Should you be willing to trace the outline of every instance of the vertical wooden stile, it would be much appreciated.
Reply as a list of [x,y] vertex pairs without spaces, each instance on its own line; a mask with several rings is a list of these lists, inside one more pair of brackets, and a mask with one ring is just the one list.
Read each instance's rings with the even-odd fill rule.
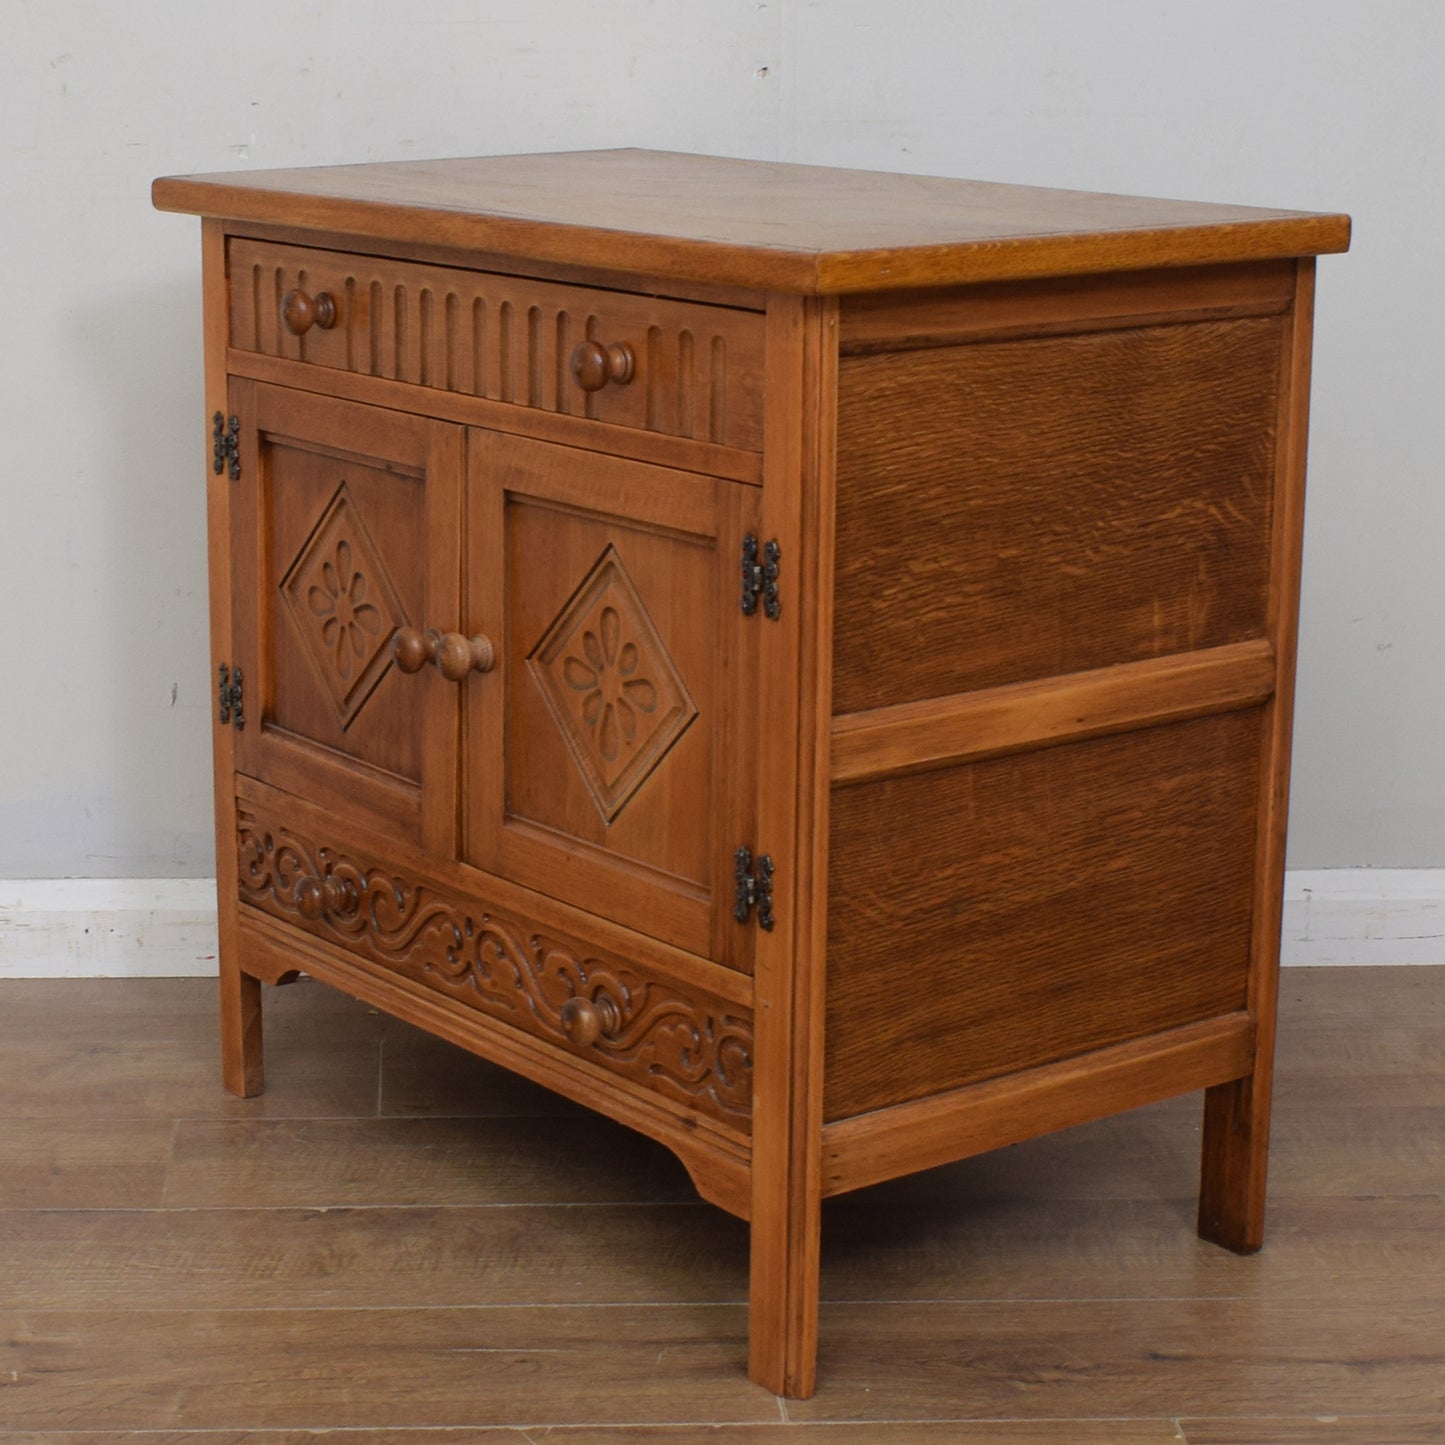
[[[219,724],[216,706],[211,706],[218,902],[220,1019],[223,1083],[230,1092],[248,1098],[264,1090],[260,981],[240,971],[234,784],[234,731]],[[214,689],[218,664],[246,667],[234,654],[232,632],[232,589],[230,547],[232,496],[233,482],[225,470],[217,475],[206,460],[209,599],[211,648],[210,684]],[[229,323],[226,242],[222,221],[206,217],[202,223],[202,279],[204,303],[204,380],[206,424],[214,413],[231,414],[226,368]]]
[[1315,261],[1305,257],[1298,262],[1296,290],[1285,339],[1285,363],[1281,379],[1267,635],[1274,644],[1277,671],[1273,696],[1265,707],[1260,775],[1248,1007],[1256,1028],[1253,1067],[1250,1075],[1206,1090],[1198,1226],[1200,1235],[1242,1254],[1260,1249],[1263,1236],[1278,980],[1301,563]]
[[781,617],[763,630],[758,709],[766,732],[759,759],[759,849],[773,856],[776,932],[759,935],[756,959],[756,1042],[750,1314],[750,1374],[759,1385],[797,1399],[812,1394],[815,1385],[821,1185],[823,1018],[830,755],[834,449],[837,339],[837,302],[773,297],[768,312],[764,531],[778,541],[789,581]]

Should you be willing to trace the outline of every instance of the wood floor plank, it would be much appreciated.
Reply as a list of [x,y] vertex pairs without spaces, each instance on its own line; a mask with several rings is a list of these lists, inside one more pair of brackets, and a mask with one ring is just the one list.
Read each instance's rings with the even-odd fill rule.
[[[218,1049],[217,981],[213,978],[0,979],[0,1045],[42,1036],[59,1046],[76,1046],[108,1039],[149,1040],[194,1040]],[[337,991],[307,978],[294,984],[263,989],[267,1036],[283,1040],[293,1035],[310,1042],[379,1038],[395,1025],[393,1020]]]
[[0,1117],[0,1209],[149,1208],[161,1204],[175,1125],[167,1119],[113,1121],[78,1119],[40,1120]]
[[266,1092],[253,1099],[241,1099],[227,1092],[221,1084],[218,1050],[189,1040],[113,1040],[66,1046],[45,1038],[0,1047],[0,1092],[10,1116],[37,1119],[136,1119],[152,1117],[245,1118],[316,1116],[366,1117],[377,1112],[380,1046],[377,1040],[317,1041],[302,1047],[274,1047],[268,1063]]
[[1433,1290],[1445,1276],[1445,1204],[1438,1197],[1301,1199],[1284,1195],[1272,1201],[1266,1246],[1257,1256],[1241,1257],[1199,1239],[1194,1231],[1194,1199],[1076,1201],[1042,1197],[870,1205],[837,1199],[824,1208],[822,1295],[828,1300],[989,1300],[1147,1298],[1254,1298],[1284,1301],[1349,1301],[1374,1309]]
[[1283,1031],[1277,1046],[1277,1066],[1292,1077],[1310,1080],[1351,1080],[1361,1077],[1388,1075],[1400,1079],[1423,1074],[1434,1088],[1440,1088],[1445,1072],[1445,1020],[1420,1020],[1408,1023],[1371,1019],[1368,1027],[1327,1024],[1298,1025]]
[[312,1430],[197,1430],[161,1431],[141,1430],[105,1431],[71,1430],[11,1433],[4,1437],[5,1445],[537,1445],[539,1436],[515,1428],[479,1429],[464,1427],[456,1429]]
[[970,1418],[1072,1418],[1097,1413],[1104,1401],[1121,1417],[1232,1417],[1445,1413],[1445,1281],[1436,1281],[1436,1296],[1400,1302],[1365,1319],[1352,1302],[1295,1304],[1256,1299],[1069,1301],[823,1305],[819,1393],[811,1400],[788,1402],[790,1420],[940,1419],[950,1411]]
[[[1445,968],[1286,970],[1266,1249],[1242,1260],[1193,1238],[1200,1100],[1180,1099],[828,1202],[824,1221],[822,1382],[817,1398],[780,1405],[745,1381],[746,1228],[698,1200],[674,1157],[650,1141],[546,1095],[314,983],[267,991],[270,1091],[259,1101],[196,1102],[215,1083],[214,980],[0,981],[0,990],[0,1430],[4,1445],[295,1445],[328,1438],[336,1445],[703,1445],[937,1445],[991,1441],[1009,1445],[1445,1445]],[[351,1056],[363,1060],[365,1087],[347,1075]]]
[[[341,1428],[776,1421],[776,1402],[742,1379],[745,1312],[738,1306],[456,1310],[0,1313],[0,1387],[11,1428]],[[1366,1352],[1355,1311],[1211,1301],[824,1306],[821,1386],[813,1400],[787,1402],[790,1422],[1094,1418],[1102,1395],[1121,1419],[1158,1419],[1175,1407],[1186,1417],[1227,1409],[1230,1417],[1393,1414],[1425,1416],[1445,1410],[1445,1377],[1439,1339],[1440,1300],[1398,1311],[1372,1325]]]
[[12,1429],[384,1429],[410,1427],[626,1423],[677,1424],[778,1421],[777,1400],[746,1380],[746,1309],[729,1305],[400,1310],[46,1312],[0,1311],[0,1415]]
[[1412,1106],[1372,1109],[1342,1109],[1293,1103],[1276,1108],[1271,1127],[1270,1187],[1273,1194],[1376,1196],[1394,1194],[1438,1194],[1445,1179],[1445,1107]]
[[0,1215],[0,1298],[13,1308],[133,1310],[145,1309],[454,1307],[506,1304],[745,1302],[748,1288],[746,1226],[721,1210],[699,1203],[651,1207],[590,1205],[492,1208],[274,1209],[17,1212]]
[[971,1421],[956,1420],[945,1422],[888,1422],[756,1425],[690,1428],[559,1428],[536,1438],[547,1445],[875,1445],[1017,1445],[1179,1445],[1181,1436],[1173,1423],[1165,1420]]
[[119,1431],[61,1430],[9,1433],[3,1437],[4,1445],[537,1445],[538,1437],[522,1430],[503,1427],[495,1429],[462,1427],[457,1429],[311,1430],[125,1430]]
[[1282,969],[1279,1008],[1282,1029],[1297,1021],[1321,1023],[1331,1020],[1348,1027],[1366,1017],[1373,1022],[1406,1024],[1432,1017],[1438,1022],[1445,1013],[1445,958],[1437,966],[1293,967]]
[[670,1152],[601,1117],[590,1115],[545,1120],[509,1118],[279,1120],[250,1122],[183,1121],[179,1126],[164,1201],[170,1207],[323,1207],[343,1205],[474,1205],[482,1203],[618,1203],[691,1202],[698,1197],[682,1167]]
[[1316,1417],[1305,1418],[1256,1420],[1182,1421],[1181,1425],[1187,1445],[1445,1445],[1445,1418],[1372,1417],[1368,1418]]
[[5,1437],[6,1445],[876,1445],[1046,1445],[1180,1445],[1182,1436],[1170,1421],[1083,1420],[1043,1422],[981,1422],[828,1424],[611,1426],[410,1430],[155,1432],[148,1431],[24,1433]]
[[[747,1292],[746,1226],[717,1209],[698,1204],[636,1205],[23,1211],[0,1214],[0,1297],[16,1308],[71,1309],[409,1307],[511,1304],[744,1302]],[[1394,1200],[1278,1200],[1266,1250],[1245,1260],[1202,1242],[1192,1233],[1191,1201],[983,1201],[971,1209],[942,1203],[878,1208],[834,1202],[824,1213],[823,1298],[841,1301],[1162,1298],[1266,1298],[1282,1301],[1350,1301],[1365,1310],[1415,1298],[1445,1276],[1445,1204],[1436,1198]]]
[[405,1027],[383,1041],[381,1059],[380,1113],[406,1117],[423,1115],[452,1116],[511,1115],[545,1117],[560,1115],[588,1116],[587,1109],[520,1076],[417,1029]]

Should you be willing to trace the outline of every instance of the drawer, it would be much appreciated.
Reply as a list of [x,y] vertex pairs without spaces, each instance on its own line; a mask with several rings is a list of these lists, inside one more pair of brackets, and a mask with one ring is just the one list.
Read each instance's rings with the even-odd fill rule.
[[762,449],[764,319],[761,312],[399,260],[235,238],[229,244],[230,345],[238,350],[755,452]]
[[440,994],[602,1070],[746,1134],[751,1116],[753,1035],[750,1010],[687,981],[589,944],[524,913],[395,866],[307,825],[292,827],[286,809],[240,799],[237,812],[239,901],[404,979],[418,991]]

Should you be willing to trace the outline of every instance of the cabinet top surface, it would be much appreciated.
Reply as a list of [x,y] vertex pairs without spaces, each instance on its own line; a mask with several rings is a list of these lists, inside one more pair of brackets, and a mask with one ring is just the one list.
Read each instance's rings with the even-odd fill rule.
[[403,242],[438,244],[632,273],[818,294],[856,292],[1016,278],[1321,254],[1347,249],[1350,222],[1342,216],[637,150],[615,150],[318,167],[163,178],[154,184],[153,199],[159,209]]

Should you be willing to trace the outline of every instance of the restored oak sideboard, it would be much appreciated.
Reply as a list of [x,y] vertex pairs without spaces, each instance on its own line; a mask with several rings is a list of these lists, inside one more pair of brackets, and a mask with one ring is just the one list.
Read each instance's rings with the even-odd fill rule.
[[157,206],[202,215],[224,1082],[240,1095],[262,1088],[260,985],[306,972],[634,1127],[676,1151],[704,1197],[751,1222],[750,1371],[774,1392],[813,1391],[823,1198],[1182,1092],[1205,1089],[1200,1233],[1240,1252],[1261,1244],[1299,570],[1314,256],[1347,248],[1348,218],[620,150],[199,176],[157,181]]

